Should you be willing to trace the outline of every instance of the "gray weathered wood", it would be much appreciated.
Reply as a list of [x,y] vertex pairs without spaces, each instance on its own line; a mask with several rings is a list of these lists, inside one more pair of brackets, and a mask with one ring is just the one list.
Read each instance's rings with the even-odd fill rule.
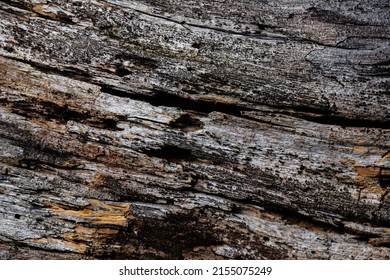
[[221,258],[272,259],[390,259],[390,229],[390,85],[390,8],[387,0],[363,1],[176,1],[73,1],[56,0],[52,1],[0,1],[0,259],[164,258],[191,259]]

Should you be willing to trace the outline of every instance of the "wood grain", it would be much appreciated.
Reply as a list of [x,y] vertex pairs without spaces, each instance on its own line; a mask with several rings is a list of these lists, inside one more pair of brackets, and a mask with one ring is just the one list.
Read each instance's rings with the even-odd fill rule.
[[390,259],[390,71],[390,9],[388,1],[239,1],[106,1],[0,1],[0,259],[358,259]]

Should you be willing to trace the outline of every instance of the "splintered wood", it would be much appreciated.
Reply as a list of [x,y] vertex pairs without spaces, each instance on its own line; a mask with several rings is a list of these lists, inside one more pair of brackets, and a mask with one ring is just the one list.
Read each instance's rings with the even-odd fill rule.
[[103,1],[12,1],[0,1],[0,259],[355,259],[390,259],[390,71],[390,10],[387,0],[364,1],[294,1]]

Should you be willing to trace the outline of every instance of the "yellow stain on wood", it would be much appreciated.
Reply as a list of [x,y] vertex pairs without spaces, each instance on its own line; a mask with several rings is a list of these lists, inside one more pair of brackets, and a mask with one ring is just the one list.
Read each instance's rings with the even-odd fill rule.
[[25,241],[31,244],[40,247],[43,245],[48,248],[55,249],[60,249],[70,251],[77,253],[85,253],[89,247],[96,248],[103,244],[111,236],[116,234],[120,231],[116,229],[104,228],[91,228],[80,225],[77,225],[72,232],[59,233],[57,238],[47,237],[49,238],[29,239]]
[[119,231],[119,230],[107,228],[99,228],[101,229],[97,229],[97,234],[106,235],[114,235],[118,233]]
[[368,243],[374,246],[378,246],[378,247],[382,246],[384,247],[390,245],[390,237],[383,237],[381,238],[370,238],[368,241]]
[[51,208],[51,210],[61,215],[66,216],[72,216],[78,218],[87,223],[94,225],[109,225],[124,226],[129,218],[128,211],[131,210],[131,205],[127,203],[112,203],[91,199],[88,208],[79,210],[74,210],[64,209],[59,204],[52,202],[46,202],[45,205]]
[[102,243],[108,238],[113,235],[117,234],[120,231],[116,229],[104,228],[91,228],[80,225],[77,225],[74,230],[75,231],[70,232],[66,232],[60,236],[66,241],[73,243],[78,242],[91,243],[91,245],[95,245],[97,243],[101,244]]
[[375,162],[376,165],[379,165],[390,159],[390,151],[387,151],[382,157]]
[[370,190],[376,192],[383,191],[379,184],[379,180],[374,178],[358,176],[357,176],[354,178],[356,183],[365,190]]
[[387,176],[385,177],[390,176],[390,168],[382,168],[380,172],[381,176]]
[[381,168],[376,166],[359,166],[355,165],[354,167],[353,165],[354,170],[357,174],[354,179],[360,186],[364,187],[368,191],[377,193],[383,191],[383,189],[380,185],[380,182]]
[[390,151],[389,151],[381,158],[386,159],[390,159]]
[[[59,214],[59,219],[73,217],[85,223],[85,225],[76,222],[74,227],[71,231],[55,233],[57,238],[49,237],[25,240],[33,245],[40,246],[44,244],[46,248],[66,250],[78,253],[85,253],[87,249],[91,249],[98,248],[113,236],[119,233],[119,229],[109,227],[125,226],[127,221],[134,218],[129,212],[132,208],[130,204],[126,203],[119,203],[102,201],[95,199],[90,199],[88,206],[83,209],[78,210],[70,209],[68,206],[49,201],[45,201],[45,206],[49,208],[54,212]],[[101,227],[103,224],[105,227]]]
[[342,158],[340,162],[344,164],[355,164],[355,160],[351,158]]
[[106,175],[103,173],[99,171],[98,171],[90,181],[89,180],[88,187],[90,189],[92,189],[96,187],[100,187],[100,186],[104,185],[104,183]]
[[358,154],[363,154],[367,152],[367,149],[363,147],[358,146],[355,146],[352,148],[352,152]]
[[380,168],[375,166],[354,166],[354,169],[356,173],[360,176],[365,177],[369,177],[373,178],[374,177],[378,177],[380,174]]
[[94,236],[95,238],[97,229],[95,228],[91,228],[79,225],[77,225],[74,229],[73,231],[62,234],[62,237],[66,240],[91,240]]
[[40,15],[51,18],[52,19],[57,20],[58,18],[58,17],[55,13],[51,12],[45,12],[43,7],[47,5],[44,5],[40,4],[40,5],[33,6],[32,9],[34,12]]
[[368,186],[361,190],[360,197],[364,197],[363,196],[367,197],[371,195],[372,197],[372,195],[376,197],[379,195],[380,196],[381,196],[386,192],[378,185],[374,185],[372,186]]

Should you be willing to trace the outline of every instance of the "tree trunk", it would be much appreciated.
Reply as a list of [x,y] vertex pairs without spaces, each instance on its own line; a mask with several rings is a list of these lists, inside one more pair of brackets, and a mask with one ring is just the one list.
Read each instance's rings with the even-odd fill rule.
[[329,0],[307,0],[157,1],[94,0],[0,1],[0,259],[303,259],[390,259],[390,6],[388,0],[353,1]]

